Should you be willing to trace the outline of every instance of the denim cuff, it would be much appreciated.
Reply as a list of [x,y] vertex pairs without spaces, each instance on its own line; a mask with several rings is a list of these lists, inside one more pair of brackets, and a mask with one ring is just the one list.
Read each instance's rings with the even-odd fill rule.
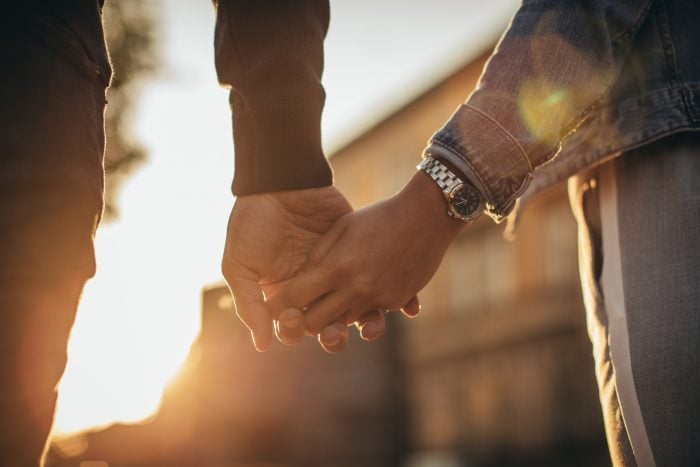
[[462,105],[456,111],[443,128],[433,135],[430,140],[424,154],[446,159],[458,168],[465,177],[472,182],[485,198],[485,212],[497,222],[501,222],[513,208],[517,197],[525,191],[532,177],[532,166],[525,152],[514,137],[509,133],[491,117],[477,108],[467,105]]

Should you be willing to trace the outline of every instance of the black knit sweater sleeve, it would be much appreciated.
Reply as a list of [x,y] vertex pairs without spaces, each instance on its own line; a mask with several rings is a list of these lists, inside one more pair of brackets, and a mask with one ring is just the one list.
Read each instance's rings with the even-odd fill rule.
[[327,0],[215,0],[217,15],[215,39],[216,69],[220,83],[231,88],[230,100],[233,117],[233,129],[235,149],[235,173],[232,192],[237,195],[325,186],[332,184],[332,174],[321,147],[320,119],[326,95],[320,81],[323,67],[323,41],[328,27],[329,9]]

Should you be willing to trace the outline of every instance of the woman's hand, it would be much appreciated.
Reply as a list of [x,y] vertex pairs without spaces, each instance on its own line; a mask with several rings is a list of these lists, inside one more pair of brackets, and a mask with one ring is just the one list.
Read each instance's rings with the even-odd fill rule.
[[405,188],[395,196],[340,218],[325,236],[312,249],[300,274],[288,281],[268,303],[270,309],[277,313],[290,309],[306,309],[304,319],[307,332],[316,334],[329,324],[339,321],[351,324],[371,310],[392,310],[403,309],[409,314],[416,314],[418,305],[415,296],[433,276],[451,242],[463,228],[463,223],[449,216],[443,194],[427,174],[418,171]]

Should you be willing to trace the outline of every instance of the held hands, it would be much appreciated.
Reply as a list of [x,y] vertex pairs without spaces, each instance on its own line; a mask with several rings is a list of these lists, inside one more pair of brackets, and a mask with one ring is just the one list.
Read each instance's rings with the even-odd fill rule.
[[[266,305],[264,293],[268,296],[274,292],[280,282],[291,278],[300,272],[312,248],[341,216],[351,212],[352,208],[343,195],[333,186],[312,189],[242,196],[238,198],[230,216],[222,265],[222,271],[234,296],[237,314],[250,330],[257,350],[264,351],[270,346],[273,335],[273,320],[280,320],[275,322],[278,338],[287,343],[295,342],[304,337],[303,316],[299,310],[288,310],[281,313],[271,313]],[[333,337],[321,343],[327,351],[341,350],[347,338],[347,326],[328,321],[329,328],[323,332]],[[375,313],[362,318],[361,322],[378,319]],[[379,315],[378,325],[383,328],[383,316]]]
[[347,325],[356,324],[365,340],[371,340],[383,335],[385,325],[383,311],[401,309],[406,315],[415,316],[420,311],[416,293],[425,286],[437,269],[448,246],[465,225],[447,215],[443,196],[426,174],[418,171],[405,188],[395,196],[354,213],[346,199],[334,187],[240,196],[230,216],[222,269],[233,294],[238,315],[249,328],[257,349],[264,352],[271,343],[274,330],[281,341],[291,343],[299,341],[305,334],[317,335],[324,349],[331,352],[341,350],[347,342]]
[[464,224],[448,215],[442,193],[425,173],[417,172],[404,189],[395,196],[355,212],[340,217],[330,230],[310,250],[300,273],[284,283],[267,303],[273,315],[305,309],[304,320],[308,334],[317,334],[330,324],[341,321],[349,325],[356,322],[364,339],[373,339],[383,332],[383,322],[366,319],[369,310],[402,310],[409,315],[416,315],[419,307],[415,296],[429,281],[437,269],[450,243],[462,229]]

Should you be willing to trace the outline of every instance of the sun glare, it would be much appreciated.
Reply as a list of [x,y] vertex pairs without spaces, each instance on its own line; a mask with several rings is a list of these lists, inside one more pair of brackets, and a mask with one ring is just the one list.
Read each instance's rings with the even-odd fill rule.
[[[139,273],[124,277],[125,268],[120,267],[118,258],[106,257],[104,271],[87,285],[69,345],[69,364],[60,385],[55,431],[58,435],[72,433],[117,422],[134,422],[146,418],[157,410],[164,388],[177,372],[187,355],[189,345],[198,331],[196,287],[192,288],[193,301],[184,304],[180,296],[170,294],[161,285],[146,283],[139,285]],[[187,308],[178,311],[177,306]],[[114,232],[104,232],[108,236]]]

